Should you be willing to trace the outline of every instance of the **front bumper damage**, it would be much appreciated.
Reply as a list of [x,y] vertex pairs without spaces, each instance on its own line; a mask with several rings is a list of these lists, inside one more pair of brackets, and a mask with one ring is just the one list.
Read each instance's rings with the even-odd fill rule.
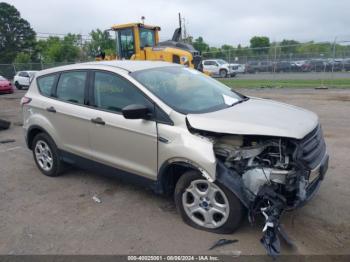
[[[217,174],[216,179],[234,193],[248,210],[248,220],[253,223],[256,215],[262,214],[265,218],[265,224],[263,230],[263,234],[261,241],[268,254],[274,257],[280,253],[280,244],[279,235],[283,237],[287,243],[291,243],[281,226],[279,222],[283,212],[297,208],[302,206],[312,198],[318,190],[323,179],[327,171],[329,158],[328,154],[324,152],[322,159],[316,167],[311,170],[306,170],[302,167],[293,177],[286,181],[286,190],[285,194],[281,194],[273,184],[261,186],[257,194],[252,198],[251,193],[246,188],[241,175],[231,169],[227,168],[223,162],[218,159],[217,168]],[[295,192],[292,199],[289,192]]]

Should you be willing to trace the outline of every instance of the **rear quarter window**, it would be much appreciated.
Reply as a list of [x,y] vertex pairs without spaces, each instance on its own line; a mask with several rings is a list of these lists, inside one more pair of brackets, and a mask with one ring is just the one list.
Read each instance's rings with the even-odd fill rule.
[[45,96],[51,96],[52,92],[52,90],[56,81],[58,75],[54,74],[53,75],[43,76],[39,78],[38,78],[37,82],[38,86],[38,88],[41,94]]

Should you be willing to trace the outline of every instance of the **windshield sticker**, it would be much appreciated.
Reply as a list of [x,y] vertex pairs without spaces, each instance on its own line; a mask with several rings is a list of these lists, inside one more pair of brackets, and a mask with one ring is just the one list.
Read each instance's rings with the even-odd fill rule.
[[230,106],[235,103],[239,101],[237,98],[231,97],[224,94],[222,95],[224,100],[225,104]]

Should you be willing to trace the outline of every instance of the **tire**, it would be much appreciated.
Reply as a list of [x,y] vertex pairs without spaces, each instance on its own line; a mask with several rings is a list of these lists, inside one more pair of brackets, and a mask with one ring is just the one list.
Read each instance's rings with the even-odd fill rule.
[[15,85],[18,90],[22,90],[22,87],[16,80]]
[[223,69],[222,68],[219,72],[220,77],[225,78],[226,78],[228,74],[227,70]]
[[[229,190],[223,185],[216,181],[213,183],[208,182],[198,171],[188,171],[181,176],[176,185],[174,196],[175,202],[177,209],[185,223],[195,228],[210,232],[221,234],[228,234],[233,232],[238,228],[245,213],[245,209],[239,199]],[[214,186],[214,190],[219,189],[214,195],[214,199],[223,193],[224,197],[219,201],[222,209],[222,203],[228,202],[225,206],[224,210],[228,211],[226,215],[220,215],[220,213],[214,213],[209,215],[212,219],[210,220],[215,220],[216,225],[208,224],[205,226],[202,225],[204,217],[201,213],[206,212],[203,208],[204,201],[199,209],[202,212],[193,212],[191,218],[188,208],[183,206],[186,204],[193,188],[193,185],[200,185],[200,183],[208,183],[210,187]],[[208,214],[218,205],[217,199],[215,205],[213,201],[209,201]],[[196,201],[193,197],[193,202],[194,204],[192,208],[194,209]],[[207,192],[210,192],[209,187]],[[222,219],[219,217],[222,216]],[[192,203],[190,203],[191,207]]]
[[[51,177],[55,177],[61,175],[64,165],[60,158],[57,147],[53,140],[45,133],[40,133],[34,137],[32,149],[33,157],[35,162],[40,171],[45,175]],[[39,144],[43,147],[48,147],[49,151],[46,151],[46,159],[44,154],[45,150],[42,150],[41,159],[36,155],[40,153]],[[45,158],[48,164],[51,158],[51,163],[46,165],[44,163]]]
[[4,120],[0,119],[0,130],[5,130],[9,129],[9,128],[11,124],[11,122]]

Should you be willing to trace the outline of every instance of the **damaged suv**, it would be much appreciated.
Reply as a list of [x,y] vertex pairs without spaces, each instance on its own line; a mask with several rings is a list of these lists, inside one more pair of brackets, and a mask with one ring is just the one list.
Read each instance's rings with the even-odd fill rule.
[[34,160],[43,174],[50,176],[60,175],[66,163],[95,169],[99,172],[107,171],[125,177],[136,177],[150,184],[157,193],[174,194],[176,205],[184,221],[191,226],[216,233],[230,233],[236,229],[245,215],[252,220],[256,214],[264,214],[266,221],[262,242],[271,254],[278,251],[276,240],[279,227],[279,218],[283,212],[301,206],[315,194],[327,170],[328,156],[318,117],[313,113],[297,107],[277,102],[242,95],[213,79],[197,71],[178,65],[161,62],[133,61],[114,61],[79,64],[45,70],[38,73],[29,90],[22,100],[25,134],[28,147],[33,151]]

